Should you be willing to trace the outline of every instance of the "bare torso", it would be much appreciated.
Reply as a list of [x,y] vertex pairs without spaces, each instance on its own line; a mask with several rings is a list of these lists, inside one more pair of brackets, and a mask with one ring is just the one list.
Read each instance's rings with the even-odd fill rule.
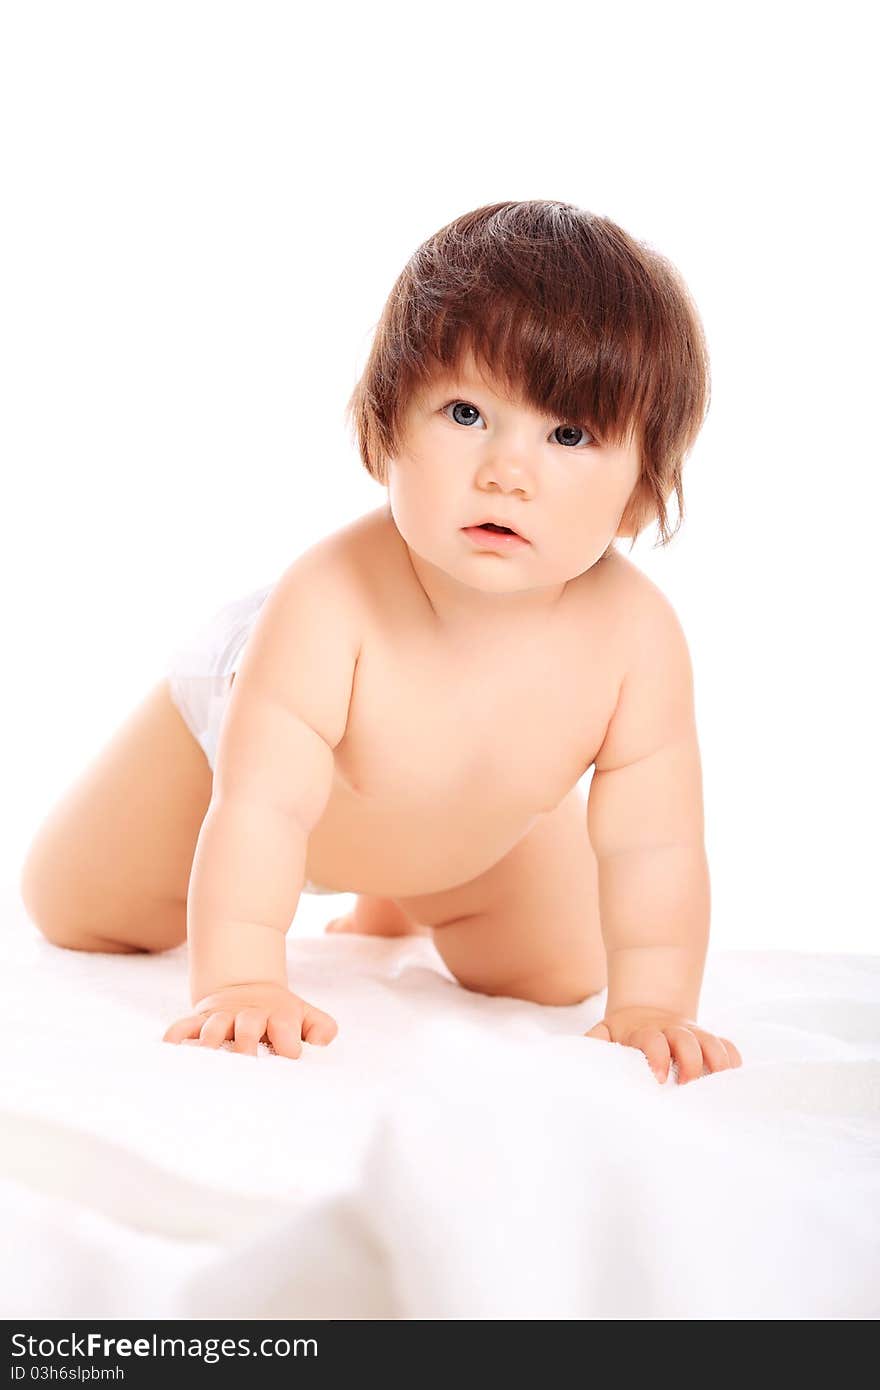
[[470,881],[496,863],[545,815],[558,806],[592,765],[613,712],[625,667],[623,614],[627,588],[640,572],[616,552],[570,583],[554,610],[501,631],[484,631],[470,641],[446,639],[409,562],[408,550],[384,507],[338,532],[338,555],[354,559],[363,635],[345,735],[335,750],[335,774],[330,799],[308,842],[307,878],[338,891],[397,898],[439,893]]

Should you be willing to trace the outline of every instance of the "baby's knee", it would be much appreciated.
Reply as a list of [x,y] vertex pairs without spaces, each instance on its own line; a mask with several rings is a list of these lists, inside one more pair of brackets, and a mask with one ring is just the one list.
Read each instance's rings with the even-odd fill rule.
[[67,924],[50,919],[35,917],[33,913],[29,913],[30,919],[48,943],[55,946],[70,950],[107,953],[134,953],[144,949],[132,944],[98,936]]

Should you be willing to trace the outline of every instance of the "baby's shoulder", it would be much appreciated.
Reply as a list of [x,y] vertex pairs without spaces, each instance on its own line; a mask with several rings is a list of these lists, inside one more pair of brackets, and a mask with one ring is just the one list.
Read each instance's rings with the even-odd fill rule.
[[403,607],[414,589],[411,566],[406,559],[406,550],[387,505],[360,516],[332,533],[311,549],[309,563],[331,578],[347,602],[357,609],[365,623],[380,623]]
[[576,624],[593,666],[599,653],[609,669],[614,670],[620,684],[645,642],[652,644],[656,631],[678,623],[670,601],[659,587],[634,563],[613,550],[606,558],[581,577],[576,604]]
[[648,587],[655,587],[644,573],[633,563],[617,551],[612,551],[578,578],[572,588],[575,601],[583,618],[593,624],[605,624],[617,629],[623,617],[641,604]]
[[260,615],[260,621],[266,632],[283,645],[289,644],[293,633],[300,630],[304,624],[323,631],[328,647],[333,644],[359,653],[376,605],[371,596],[379,583],[387,541],[383,538],[380,513],[369,513],[310,544],[296,555],[279,576]]
[[306,585],[316,586],[323,592],[333,591],[339,601],[356,602],[359,594],[363,592],[365,579],[374,567],[379,555],[380,538],[375,521],[376,514],[371,513],[361,517],[314,542],[296,556],[281,575],[279,583],[294,588]]
[[658,613],[662,608],[671,606],[665,594],[637,565],[617,551],[612,551],[588,573],[593,582],[584,586],[584,600],[611,612],[616,620],[624,613],[644,615],[649,619],[652,612]]

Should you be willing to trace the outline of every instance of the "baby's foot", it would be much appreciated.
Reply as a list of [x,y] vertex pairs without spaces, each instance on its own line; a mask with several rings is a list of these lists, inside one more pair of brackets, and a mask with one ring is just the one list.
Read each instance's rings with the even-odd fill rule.
[[353,911],[327,923],[325,933],[350,933],[394,937],[412,934],[430,934],[430,928],[413,923],[393,900],[363,895],[358,895]]
[[356,932],[357,928],[355,927],[353,913],[348,913],[341,917],[333,919],[326,924],[324,930],[327,933],[333,933]]

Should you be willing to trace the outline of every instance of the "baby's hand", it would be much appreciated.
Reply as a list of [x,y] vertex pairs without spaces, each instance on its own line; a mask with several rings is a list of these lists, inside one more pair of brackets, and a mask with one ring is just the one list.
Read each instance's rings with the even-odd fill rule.
[[727,1039],[718,1037],[698,1027],[695,1021],[666,1011],[642,1007],[631,1007],[610,1012],[584,1036],[634,1047],[644,1053],[659,1083],[664,1084],[667,1080],[672,1059],[677,1063],[679,1084],[700,1077],[705,1066],[709,1073],[742,1066],[742,1059],[735,1045]]
[[335,1020],[283,986],[268,983],[231,986],[206,996],[195,1003],[191,1014],[173,1023],[164,1034],[163,1042],[186,1043],[216,1048],[226,1040],[231,1040],[235,1051],[256,1057],[259,1041],[269,1041],[278,1055],[293,1058],[300,1057],[303,1041],[313,1044],[325,1045],[334,1039],[338,1030]]

